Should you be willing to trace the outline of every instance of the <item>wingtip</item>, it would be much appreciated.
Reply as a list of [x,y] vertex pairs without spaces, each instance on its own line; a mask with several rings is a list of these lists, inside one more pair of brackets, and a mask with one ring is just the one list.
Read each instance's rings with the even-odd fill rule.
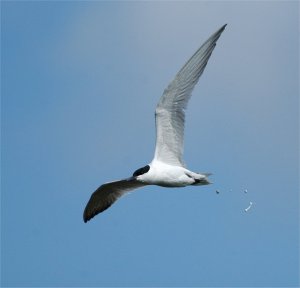
[[219,30],[221,32],[223,32],[227,25],[227,23],[223,25]]
[[83,219],[84,223],[86,223],[92,219],[93,217],[97,215],[97,213],[90,213],[92,212],[87,209],[88,205],[87,206],[84,211],[83,215]]
[[92,215],[87,215],[86,217],[86,214],[83,218],[84,223],[86,223],[96,216],[98,214],[94,214]]
[[88,211],[84,211],[83,218],[84,223],[86,223],[96,216],[98,214],[102,212],[103,211],[99,212],[95,213],[95,212],[92,213]]
[[227,25],[227,23],[225,24],[218,29],[211,37],[210,39],[209,37],[209,41],[211,38],[215,39],[216,42],[225,29]]
[[90,219],[91,218],[87,217],[84,213],[83,218],[84,223],[87,223]]

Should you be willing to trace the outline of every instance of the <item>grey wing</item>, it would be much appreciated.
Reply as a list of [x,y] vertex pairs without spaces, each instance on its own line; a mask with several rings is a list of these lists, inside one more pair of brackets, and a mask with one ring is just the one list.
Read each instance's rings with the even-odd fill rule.
[[130,178],[116,181],[104,184],[99,187],[91,196],[85,208],[83,216],[84,222],[88,221],[95,216],[108,208],[118,199],[125,193],[138,188],[145,186],[143,183],[139,182],[133,177]]
[[171,165],[184,166],[184,163],[182,158],[183,152],[184,131],[185,111],[193,89],[202,74],[219,37],[227,25],[224,25],[216,32],[201,46],[176,75],[174,79],[165,90],[156,108],[155,114],[156,124],[156,145],[154,159]]

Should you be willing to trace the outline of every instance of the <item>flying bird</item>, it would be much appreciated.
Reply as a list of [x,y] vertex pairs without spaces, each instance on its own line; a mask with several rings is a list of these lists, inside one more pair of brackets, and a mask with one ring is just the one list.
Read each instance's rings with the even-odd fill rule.
[[191,185],[205,185],[210,184],[208,177],[211,173],[196,173],[186,169],[183,159],[184,126],[185,118],[185,111],[193,89],[198,81],[203,72],[221,34],[224,30],[227,24],[225,24],[208,39],[194,54],[181,69],[165,90],[158,103],[155,111],[156,133],[156,143],[154,157],[152,161],[147,165],[136,170],[131,177],[103,184],[92,194],[85,208],[83,215],[84,222],[88,221],[95,216],[108,208],[118,199],[127,192],[148,185],[156,185],[164,187],[183,187]]

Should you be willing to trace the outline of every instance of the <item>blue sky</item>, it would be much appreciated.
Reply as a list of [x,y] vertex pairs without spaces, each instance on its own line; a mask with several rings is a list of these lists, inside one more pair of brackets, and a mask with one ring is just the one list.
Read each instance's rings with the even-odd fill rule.
[[[149,286],[290,287],[299,285],[299,13],[298,1],[212,2],[99,2],[1,1],[1,8],[1,242],[1,286]],[[212,172],[213,186],[172,189],[150,186],[127,195],[105,212],[85,225],[81,214],[90,195],[100,184],[128,176],[152,160],[155,140],[154,115],[155,106],[164,89],[184,63],[209,36],[225,23],[228,24],[194,92],[188,108],[185,141],[185,160],[190,170]],[[243,212],[251,200],[254,204],[249,212]]]

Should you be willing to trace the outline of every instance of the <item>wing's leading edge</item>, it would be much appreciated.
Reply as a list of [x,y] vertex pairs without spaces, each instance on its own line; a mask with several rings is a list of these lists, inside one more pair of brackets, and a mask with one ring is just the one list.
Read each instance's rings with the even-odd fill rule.
[[156,145],[154,159],[169,164],[179,166],[184,166],[183,158],[184,131],[185,111],[193,89],[204,70],[218,39],[225,28],[227,24],[225,24],[206,41],[195,53],[180,70],[172,81],[165,90],[156,108],[155,114],[156,124]]

